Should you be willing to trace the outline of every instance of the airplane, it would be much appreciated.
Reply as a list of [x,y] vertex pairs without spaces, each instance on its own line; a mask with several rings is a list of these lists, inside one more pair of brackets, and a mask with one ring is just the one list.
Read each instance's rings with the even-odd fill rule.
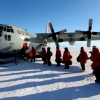
[[[48,46],[50,42],[55,42],[56,46],[59,46],[59,42],[67,42],[65,41],[69,42],[70,45],[74,45],[75,43],[75,41],[86,41],[87,39],[87,45],[89,48],[91,44],[90,43],[91,40],[100,40],[100,32],[91,32],[92,26],[92,19],[89,19],[89,27],[88,31],[82,31],[76,30],[75,32],[65,33],[67,31],[66,29],[60,30],[62,31],[55,32],[53,26],[51,22],[48,22],[46,28],[46,32],[45,34],[41,33],[37,33],[39,34],[29,32],[26,30],[19,27],[8,24],[0,24],[0,58],[4,58],[14,56],[15,54],[15,50],[17,55],[18,54],[22,47],[24,43],[27,43],[28,48],[30,48],[25,52],[28,53],[29,53],[32,47],[35,47],[36,49],[36,53],[37,57],[41,56],[40,51],[41,53],[42,47],[46,47]],[[51,34],[50,32],[51,30]]]

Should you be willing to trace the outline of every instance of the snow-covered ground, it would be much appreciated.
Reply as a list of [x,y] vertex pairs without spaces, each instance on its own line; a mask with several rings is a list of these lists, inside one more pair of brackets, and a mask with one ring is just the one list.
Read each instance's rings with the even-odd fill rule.
[[[17,59],[18,64],[16,65],[13,63],[6,64],[0,65],[0,100],[100,100],[100,84],[96,83],[95,82],[95,78],[93,74],[92,73],[91,66],[90,66],[92,62],[89,60],[87,61],[86,66],[86,70],[85,72],[81,72],[81,68],[79,63],[76,61],[76,57],[78,56],[80,49],[80,44],[79,47],[69,47],[69,49],[73,57],[72,59],[73,63],[70,67],[69,69],[64,69],[64,65],[63,64],[59,67],[56,67],[55,58],[55,47],[51,46],[51,51],[53,52],[52,61],[52,66],[44,65],[42,63],[41,59],[37,59],[35,63],[34,62],[32,63],[19,60],[21,61],[18,61]],[[87,52],[91,51],[91,48],[84,47]],[[63,54],[64,47],[62,45],[61,49]]]

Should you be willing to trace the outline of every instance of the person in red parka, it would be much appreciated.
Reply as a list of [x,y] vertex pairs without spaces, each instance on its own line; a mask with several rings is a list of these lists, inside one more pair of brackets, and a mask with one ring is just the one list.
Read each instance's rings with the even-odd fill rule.
[[30,51],[28,56],[27,59],[31,58],[31,63],[33,60],[33,58],[35,63],[36,50],[33,46],[31,51]]
[[43,46],[42,51],[43,52],[41,52],[43,64],[47,64],[46,54],[46,50]]
[[92,47],[92,52],[90,52],[91,54],[90,60],[93,62],[91,65],[93,71],[93,75],[94,74],[96,78],[95,82],[100,83],[100,54],[99,49],[95,46]]
[[20,51],[20,55],[24,60],[24,57],[26,57],[25,51],[28,49],[27,44],[28,43],[24,43],[22,49]]
[[55,54],[56,58],[55,60],[57,64],[56,66],[60,66],[61,60],[61,51],[58,45],[56,48],[56,56]]
[[98,60],[99,56],[99,50],[95,45],[94,47],[93,45],[91,54],[90,59],[93,63],[91,65],[93,71],[95,69],[93,68],[100,66],[100,61]]
[[70,52],[66,46],[64,53],[63,54],[63,63],[65,64],[65,68],[63,69],[68,69],[70,64],[70,62],[72,62],[70,58]]
[[93,74],[94,74],[96,79],[95,82],[100,83],[100,54],[99,52],[98,63],[99,61],[99,66],[94,67],[94,69]]
[[85,71],[85,64],[88,59],[88,57],[87,53],[84,49],[84,47],[81,47],[79,57],[80,55],[80,60],[79,61],[82,68],[82,71]]

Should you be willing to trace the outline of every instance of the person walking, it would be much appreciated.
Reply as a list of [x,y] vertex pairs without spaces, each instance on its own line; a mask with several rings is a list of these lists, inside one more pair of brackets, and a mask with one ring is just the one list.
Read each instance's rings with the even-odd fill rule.
[[95,46],[92,47],[92,51],[91,53],[90,51],[91,55],[89,59],[93,62],[91,65],[92,70],[94,70],[95,67],[99,66],[98,57],[99,59],[99,49]]
[[43,64],[47,64],[46,54],[46,50],[43,46],[41,53]]
[[99,49],[95,46],[92,47],[92,52],[90,52],[91,54],[90,60],[93,62],[91,65],[93,72],[93,73],[95,76],[96,80],[95,81],[96,83],[100,83],[100,54]]
[[66,46],[64,53],[63,54],[63,63],[65,64],[65,68],[63,69],[69,69],[69,65],[73,64],[72,63],[70,56],[70,52]]
[[84,49],[84,47],[81,47],[79,57],[80,55],[80,60],[79,60],[83,73],[85,70],[85,64],[88,59],[88,57],[87,53]]
[[56,48],[56,56],[55,54],[56,58],[55,60],[57,64],[56,66],[60,66],[61,64],[61,51],[58,45]]
[[33,58],[35,63],[36,50],[33,46],[32,49],[29,53],[27,59],[27,61],[30,57],[32,63],[33,60]]
[[23,60],[26,56],[25,50],[26,52],[27,48],[28,50],[27,43],[24,43],[22,49],[20,51],[20,55]]
[[51,62],[52,51],[51,53],[50,48],[50,47],[48,47],[47,50],[46,56],[48,64],[49,67],[52,63]]

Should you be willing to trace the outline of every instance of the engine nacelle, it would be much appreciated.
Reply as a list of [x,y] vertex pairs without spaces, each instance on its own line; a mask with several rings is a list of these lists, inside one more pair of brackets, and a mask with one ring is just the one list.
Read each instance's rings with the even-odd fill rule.
[[75,41],[71,40],[70,42],[69,40],[69,45],[71,45],[71,46],[75,45]]
[[59,42],[63,42],[63,39],[59,38],[58,41]]

